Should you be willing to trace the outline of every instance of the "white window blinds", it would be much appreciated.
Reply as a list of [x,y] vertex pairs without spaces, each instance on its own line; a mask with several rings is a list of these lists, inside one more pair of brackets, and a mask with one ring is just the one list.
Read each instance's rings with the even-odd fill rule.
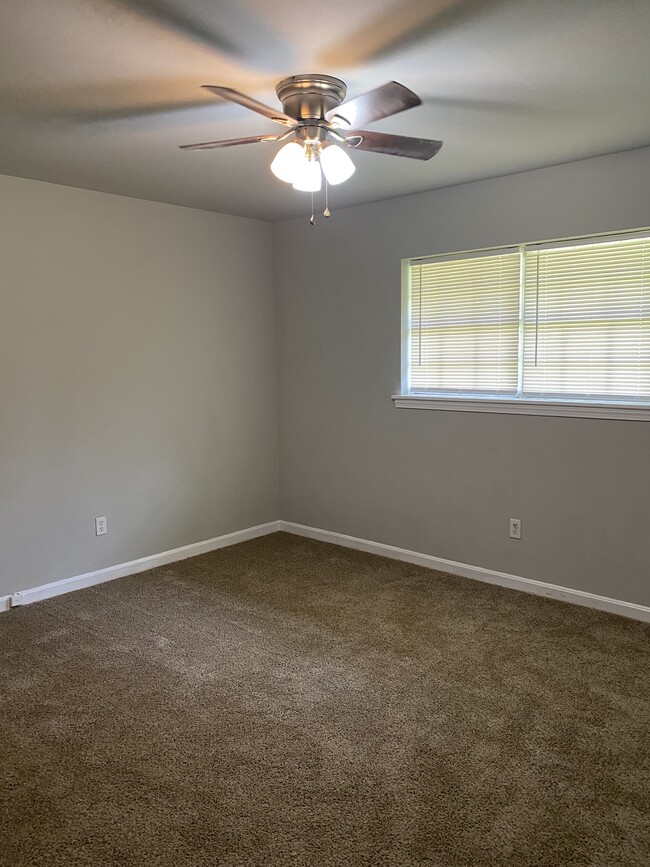
[[430,261],[410,265],[410,383],[412,391],[515,394],[517,386],[519,323],[520,264],[517,250],[494,255]]
[[650,239],[638,239],[535,250],[530,248],[525,254],[525,332],[523,390],[525,395],[571,397],[596,400],[650,400]]
[[408,391],[412,394],[492,395],[524,400],[569,400],[650,404],[650,237],[649,233],[542,245],[530,245],[471,254],[411,261],[408,266],[408,343],[405,354],[408,368]]

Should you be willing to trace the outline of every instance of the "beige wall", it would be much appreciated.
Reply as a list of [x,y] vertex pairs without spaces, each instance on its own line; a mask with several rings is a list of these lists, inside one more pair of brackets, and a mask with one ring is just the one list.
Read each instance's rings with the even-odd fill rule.
[[[311,229],[306,218],[276,225],[274,242],[280,369],[281,515],[284,519],[636,603],[650,605],[650,423],[394,409],[390,396],[400,385],[400,260],[407,257],[650,225],[650,148],[336,212],[335,189],[330,193],[334,216]],[[508,517],[522,518],[523,541],[508,539]]]
[[[275,332],[271,278],[271,227],[266,223],[13,178],[0,177],[0,595],[119,563],[277,518],[277,454]],[[108,536],[94,537],[94,516],[108,515]]]

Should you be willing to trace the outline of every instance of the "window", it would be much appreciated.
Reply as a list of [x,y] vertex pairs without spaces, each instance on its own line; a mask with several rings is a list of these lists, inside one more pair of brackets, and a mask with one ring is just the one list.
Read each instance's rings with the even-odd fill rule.
[[[404,270],[403,379],[402,395],[394,396],[398,403],[404,398],[430,399],[437,398],[435,408],[468,408],[458,405],[465,401],[480,411],[479,403],[492,403],[483,410],[494,411],[497,400],[505,411],[530,411],[531,406],[558,406],[562,415],[614,415],[609,412],[579,411],[579,406],[631,407],[631,418],[650,416],[650,231],[641,233],[513,247],[406,261]],[[566,412],[571,403],[577,411]]]

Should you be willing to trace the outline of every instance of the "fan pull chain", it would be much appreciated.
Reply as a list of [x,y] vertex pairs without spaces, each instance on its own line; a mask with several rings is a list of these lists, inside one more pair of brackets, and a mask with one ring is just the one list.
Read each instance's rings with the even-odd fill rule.
[[325,208],[323,214],[324,218],[328,218],[332,215],[328,205],[328,183],[326,178],[325,180]]
[[314,203],[314,195],[312,190],[311,195],[311,216],[309,221],[311,226],[315,226]]

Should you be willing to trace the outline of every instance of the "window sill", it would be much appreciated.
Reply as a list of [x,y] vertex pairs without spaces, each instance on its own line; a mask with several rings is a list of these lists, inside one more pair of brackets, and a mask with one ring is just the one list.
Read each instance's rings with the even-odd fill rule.
[[618,403],[614,404],[561,401],[547,401],[528,399],[453,397],[418,394],[404,395],[398,394],[391,396],[396,408],[490,413],[593,418],[641,421],[650,422],[650,406]]

